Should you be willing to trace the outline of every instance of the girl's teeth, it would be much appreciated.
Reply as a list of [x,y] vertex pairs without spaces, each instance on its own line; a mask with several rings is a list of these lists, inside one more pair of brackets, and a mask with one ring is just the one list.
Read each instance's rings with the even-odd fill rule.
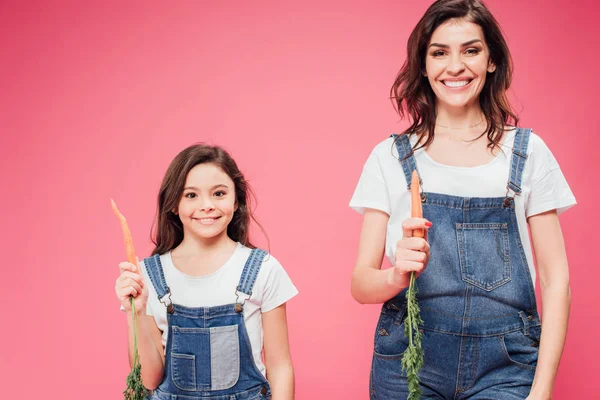
[[466,85],[470,82],[466,81],[444,81],[444,83],[446,86],[453,87],[461,87]]

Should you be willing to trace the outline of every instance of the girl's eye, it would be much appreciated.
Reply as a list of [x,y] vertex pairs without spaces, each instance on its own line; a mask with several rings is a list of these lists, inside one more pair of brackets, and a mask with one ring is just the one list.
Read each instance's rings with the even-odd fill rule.
[[217,191],[213,194],[217,197],[221,197],[227,194],[226,193],[225,191]]
[[196,194],[192,192],[188,192],[190,193],[186,193],[184,196],[187,198],[192,199],[196,197]]

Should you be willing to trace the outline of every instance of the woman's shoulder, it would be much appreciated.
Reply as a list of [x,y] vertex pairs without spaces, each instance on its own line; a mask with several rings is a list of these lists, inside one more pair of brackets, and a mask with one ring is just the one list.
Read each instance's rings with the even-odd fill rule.
[[529,131],[529,137],[527,145],[527,154],[528,156],[532,155],[536,153],[543,152],[548,150],[548,148],[543,140],[532,128],[522,127],[514,127],[512,126],[507,128],[505,135],[502,141],[502,145],[503,149],[509,150],[513,149],[515,142],[515,138],[518,131],[522,134],[526,131]]

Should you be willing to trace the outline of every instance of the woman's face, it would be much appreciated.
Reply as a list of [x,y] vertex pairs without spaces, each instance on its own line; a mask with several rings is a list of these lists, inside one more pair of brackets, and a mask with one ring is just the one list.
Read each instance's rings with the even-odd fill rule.
[[459,19],[450,19],[438,27],[433,33],[426,49],[425,66],[425,72],[431,86],[437,98],[437,107],[460,108],[467,108],[476,104],[485,83],[487,74],[495,71],[495,66],[490,61],[489,52],[482,30],[479,25]]

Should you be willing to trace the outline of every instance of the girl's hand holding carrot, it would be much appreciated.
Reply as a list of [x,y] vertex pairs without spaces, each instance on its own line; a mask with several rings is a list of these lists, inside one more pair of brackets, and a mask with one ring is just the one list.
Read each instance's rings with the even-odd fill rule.
[[135,304],[135,308],[137,315],[144,315],[145,313],[148,296],[148,290],[143,278],[139,273],[139,267],[136,265],[129,262],[121,262],[119,265],[120,275],[117,279],[115,286],[117,297],[126,311],[131,312],[131,307],[130,296],[134,298]]

